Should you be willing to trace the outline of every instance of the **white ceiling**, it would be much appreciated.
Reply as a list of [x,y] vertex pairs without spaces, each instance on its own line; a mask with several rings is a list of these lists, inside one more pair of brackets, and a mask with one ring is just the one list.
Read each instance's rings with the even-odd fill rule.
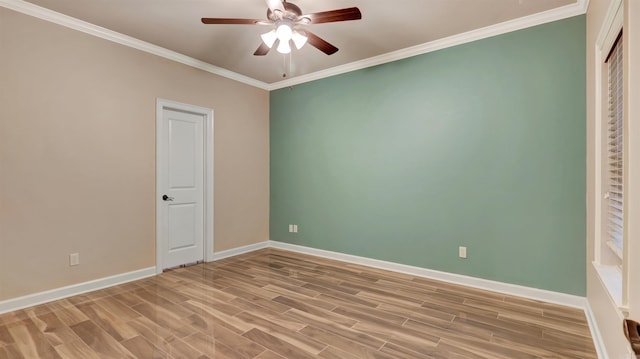
[[[306,28],[339,48],[338,52],[329,56],[308,45],[299,50],[293,50],[290,57],[280,54],[272,49],[267,56],[252,56],[253,52],[261,44],[260,34],[270,30],[269,26],[247,25],[206,25],[201,23],[201,17],[222,17],[266,19],[266,4],[264,0],[28,0],[28,2],[173,51],[229,71],[254,79],[267,85],[282,82],[284,72],[288,78],[304,77],[333,68],[412,47],[428,44],[441,39],[525,17],[554,20],[553,14],[582,6],[586,0],[398,0],[394,1],[366,0],[292,0],[305,14],[355,6],[362,11],[362,20],[311,25]],[[5,3],[24,2],[21,0],[0,0],[0,4]]]

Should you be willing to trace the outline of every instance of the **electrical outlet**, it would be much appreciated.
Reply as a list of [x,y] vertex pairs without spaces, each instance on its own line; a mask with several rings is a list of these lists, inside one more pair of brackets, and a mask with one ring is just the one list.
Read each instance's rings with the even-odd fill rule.
[[294,225],[290,224],[289,223],[288,228],[289,233],[292,233],[293,231],[293,226]]
[[295,225],[294,223],[293,227],[293,231],[294,233],[298,233],[298,225]]
[[467,258],[467,247],[460,246],[459,249],[459,257],[462,258]]
[[76,266],[80,264],[79,259],[79,253],[73,253],[69,255],[69,265],[72,266]]

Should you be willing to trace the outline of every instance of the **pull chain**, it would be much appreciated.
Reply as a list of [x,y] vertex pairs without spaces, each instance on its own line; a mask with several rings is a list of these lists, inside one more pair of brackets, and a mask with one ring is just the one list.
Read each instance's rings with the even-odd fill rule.
[[287,73],[286,60],[286,54],[284,54],[283,57],[283,72],[282,77],[285,78],[287,77]]
[[282,77],[285,78],[289,76],[291,72],[292,52],[289,52],[288,55],[288,62],[287,59],[287,54],[284,54],[283,57],[283,72]]

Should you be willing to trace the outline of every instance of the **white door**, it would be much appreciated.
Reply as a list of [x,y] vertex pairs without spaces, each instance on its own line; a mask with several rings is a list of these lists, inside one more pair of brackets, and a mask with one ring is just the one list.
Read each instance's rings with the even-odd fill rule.
[[161,248],[159,270],[204,260],[204,242],[205,222],[204,218],[205,136],[205,124],[206,116],[169,108],[163,108],[158,130],[158,204],[159,215],[158,232],[158,243]]

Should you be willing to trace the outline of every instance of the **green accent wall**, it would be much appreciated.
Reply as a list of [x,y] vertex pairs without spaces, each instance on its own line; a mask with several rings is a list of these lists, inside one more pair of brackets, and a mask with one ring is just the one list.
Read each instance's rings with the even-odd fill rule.
[[[585,16],[578,16],[394,62],[270,92],[270,239],[295,244],[542,289],[584,296],[586,285],[586,111]],[[468,259],[458,259],[458,246],[468,247]],[[288,233],[288,224],[298,224],[299,233]]]

